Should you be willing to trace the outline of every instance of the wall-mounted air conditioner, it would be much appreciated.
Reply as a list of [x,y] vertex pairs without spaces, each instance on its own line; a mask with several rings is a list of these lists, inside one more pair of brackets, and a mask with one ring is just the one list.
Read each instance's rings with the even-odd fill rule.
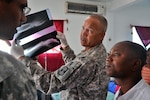
[[105,6],[103,5],[97,4],[99,5],[85,4],[81,3],[69,2],[67,1],[65,5],[66,9],[65,7],[66,11],[66,13],[73,13],[88,14],[99,14],[104,15],[105,11]]

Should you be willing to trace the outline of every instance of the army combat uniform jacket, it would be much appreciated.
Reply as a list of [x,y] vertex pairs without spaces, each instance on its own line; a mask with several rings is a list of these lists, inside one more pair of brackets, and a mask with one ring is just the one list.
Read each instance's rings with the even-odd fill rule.
[[64,60],[66,63],[65,65],[61,67],[53,73],[46,71],[42,68],[33,63],[31,65],[30,63],[30,68],[33,75],[36,79],[37,87],[42,89],[45,92],[49,94],[54,93],[60,92],[60,91],[64,90],[66,95],[61,95],[61,100],[64,98],[64,100],[104,100],[106,99],[107,89],[109,79],[106,75],[105,68],[105,62],[107,54],[103,44],[100,44],[92,48],[87,51],[83,51],[76,56],[69,46],[68,49],[64,51],[62,51],[64,59]]
[[0,51],[0,100],[37,100],[37,93],[36,89],[35,84],[31,75],[31,73],[29,73],[29,70],[27,70],[26,66],[25,66],[20,62],[13,57],[6,53]]

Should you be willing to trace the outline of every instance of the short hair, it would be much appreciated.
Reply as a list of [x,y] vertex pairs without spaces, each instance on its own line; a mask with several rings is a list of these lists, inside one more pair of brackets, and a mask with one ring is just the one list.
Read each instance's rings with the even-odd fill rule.
[[89,16],[97,19],[98,19],[101,24],[103,24],[103,31],[106,32],[108,23],[106,18],[104,16],[97,14],[93,14]]
[[123,43],[127,44],[128,47],[131,52],[132,52],[134,56],[140,59],[142,63],[141,62],[141,67],[143,67],[146,63],[146,49],[142,46],[139,44],[129,41],[123,41]]
[[150,51],[150,47],[149,49],[148,47],[147,52]]
[[0,0],[1,1],[3,1],[9,3],[13,2],[15,0]]

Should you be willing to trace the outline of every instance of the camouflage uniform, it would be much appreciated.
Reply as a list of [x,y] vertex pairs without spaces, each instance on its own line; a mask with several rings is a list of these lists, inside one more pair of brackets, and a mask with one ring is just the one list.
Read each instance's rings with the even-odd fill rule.
[[106,76],[105,67],[105,61],[107,54],[103,44],[101,44],[94,47],[87,51],[83,51],[76,56],[75,56],[73,51],[72,51],[69,46],[68,49],[66,51],[62,51],[63,53],[64,59],[66,63],[66,64],[57,70],[53,73],[48,72],[43,69],[35,64],[30,64],[32,74],[33,74],[36,79],[36,82],[38,86],[39,87],[43,90],[48,93],[54,93],[64,90],[62,93],[66,95],[60,95],[62,96],[61,100],[64,98],[64,100],[106,100],[106,96],[107,92],[109,78]]
[[33,80],[31,75],[27,69],[22,63],[15,59],[11,56],[6,53],[0,51],[0,100],[37,100],[37,94],[35,84]]

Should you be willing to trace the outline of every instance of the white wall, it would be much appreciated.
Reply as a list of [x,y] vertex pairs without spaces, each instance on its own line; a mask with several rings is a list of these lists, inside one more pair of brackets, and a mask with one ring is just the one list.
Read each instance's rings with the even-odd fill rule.
[[[130,24],[137,25],[139,25],[150,26],[150,12],[149,14],[150,8],[150,0],[142,0],[143,2],[143,3],[141,2],[138,4],[135,3],[134,5],[127,6],[127,8],[121,8],[118,10],[112,10],[114,11],[109,10],[106,14],[106,18],[108,19],[108,28],[107,33],[103,42],[108,52],[109,52],[110,49],[116,42],[124,40],[132,40],[132,38]],[[67,24],[66,22],[65,27],[65,32],[67,40],[70,45],[75,51],[75,53],[78,53],[83,49],[81,45],[80,46],[80,41],[79,36],[80,38],[80,32],[84,18],[88,16],[89,15],[77,14],[66,14],[65,11],[65,1],[70,1],[68,0],[28,0],[29,4],[29,8],[30,6],[32,10],[31,14],[32,13],[48,8],[49,8],[52,14],[53,19],[68,19],[69,23]],[[91,2],[83,0],[82,3],[98,4],[98,2]],[[80,2],[77,0],[72,0],[72,1],[76,2]],[[144,1],[148,1],[146,2],[144,4]],[[67,30],[68,27],[68,32]]]
[[[107,34],[109,35],[106,39],[106,44],[105,42],[107,49],[108,52],[112,46],[117,42],[125,40],[129,40],[132,41],[132,37],[130,24],[134,25],[149,26],[150,26],[150,0],[142,0],[140,1],[135,3],[131,5],[128,5],[122,8],[118,8],[117,10],[108,12],[107,15],[109,23],[109,28]],[[108,41],[108,40],[110,37],[112,41]]]
[[[65,13],[65,1],[70,1],[68,0],[28,0],[28,4],[30,8],[31,6],[32,11],[30,12],[32,13],[49,8],[51,12],[53,19],[68,19],[68,24],[65,24],[65,29],[64,29],[68,42],[72,48],[73,49],[75,50],[75,53],[78,53],[83,49],[81,45],[80,44],[80,38],[79,40],[80,34],[80,29],[81,31],[83,21],[87,15],[81,14],[69,14]],[[78,2],[78,0],[73,0],[76,2]],[[68,27],[68,32],[67,30]]]

